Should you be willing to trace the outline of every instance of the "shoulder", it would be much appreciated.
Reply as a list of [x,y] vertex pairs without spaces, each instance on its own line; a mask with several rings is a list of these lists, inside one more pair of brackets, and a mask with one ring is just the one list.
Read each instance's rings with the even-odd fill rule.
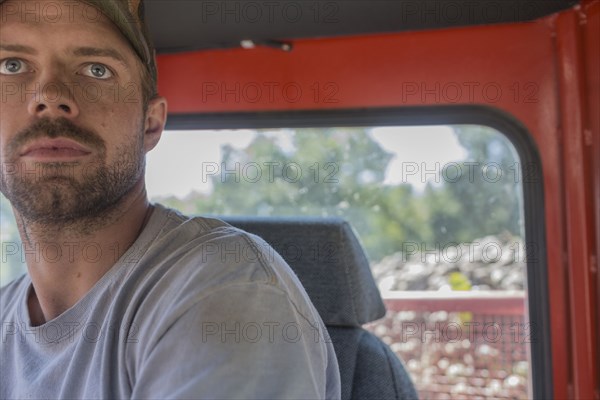
[[[166,305],[180,310],[188,308],[208,297],[225,296],[233,291],[245,292],[249,287],[255,292],[261,291],[270,293],[277,292],[287,296],[301,314],[314,318],[315,312],[309,299],[298,279],[289,266],[275,250],[261,238],[234,227],[218,219],[202,217],[186,217],[176,211],[159,206],[157,210],[164,215],[161,231],[140,261],[136,269],[144,275],[134,279],[144,287],[143,292],[152,296],[146,296],[144,303],[158,306],[159,299],[161,310]],[[248,303],[259,298],[255,296],[247,299]]]
[[170,266],[176,269],[185,268],[189,274],[202,273],[225,273],[238,272],[241,280],[257,281],[258,280],[278,286],[287,284],[287,277],[291,275],[295,276],[288,265],[276,251],[261,238],[230,225],[220,219],[200,216],[188,217],[183,215],[177,211],[157,205],[157,210],[164,215],[164,221],[160,234],[149,249],[150,259],[155,260],[168,259]]
[[[217,283],[231,283],[237,279],[241,282],[246,281],[262,281],[266,283],[277,283],[277,270],[285,267],[285,263],[272,247],[258,237],[234,227],[219,219],[198,216],[192,217],[185,216],[176,211],[158,206],[157,210],[165,215],[163,219],[165,221],[158,236],[147,251],[148,255],[142,261],[152,264],[151,268],[163,269],[167,266],[180,276],[192,277],[199,274],[205,279],[209,278],[212,286]],[[223,278],[227,276],[227,281],[220,282],[218,277]]]
[[[195,217],[189,218],[163,208],[160,212],[167,213],[161,230],[135,269],[139,275],[132,291],[122,288],[121,293],[128,293],[126,306],[132,313],[123,318],[135,327],[135,343],[127,346],[129,368],[142,398],[146,389],[156,394],[165,388],[151,386],[157,383],[152,365],[160,365],[160,372],[170,360],[189,367],[179,371],[177,377],[183,379],[175,386],[189,388],[196,394],[205,389],[213,397],[227,398],[240,388],[248,389],[248,381],[256,382],[256,398],[281,397],[285,395],[273,395],[276,388],[305,397],[323,398],[328,373],[338,370],[333,349],[327,340],[322,321],[295,274],[279,254],[262,239],[215,218]],[[292,376],[285,373],[292,364],[300,367],[301,372]],[[238,382],[232,386],[218,383],[235,376]],[[276,380],[282,385],[275,387],[267,384]],[[237,373],[232,375],[232,359]],[[264,386],[270,394],[260,390]],[[204,374],[196,373],[200,367]]]

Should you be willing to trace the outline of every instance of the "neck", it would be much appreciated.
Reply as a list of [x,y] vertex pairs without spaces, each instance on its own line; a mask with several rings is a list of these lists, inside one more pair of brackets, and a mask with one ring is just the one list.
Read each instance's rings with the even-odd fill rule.
[[91,290],[94,285],[109,271],[139,236],[149,217],[152,209],[147,200],[143,182],[140,182],[118,205],[101,217],[93,220],[77,221],[66,226],[41,226],[27,223],[17,213],[17,219],[26,257],[28,269],[33,285],[28,302],[32,325],[39,325],[55,318],[74,305]]

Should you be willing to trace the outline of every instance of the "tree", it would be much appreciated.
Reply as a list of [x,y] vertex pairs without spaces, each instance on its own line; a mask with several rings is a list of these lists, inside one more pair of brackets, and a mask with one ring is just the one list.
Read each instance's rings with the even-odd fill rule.
[[518,167],[514,153],[507,139],[490,128],[479,126],[454,126],[454,130],[460,143],[468,152],[467,160],[448,167],[442,174],[443,187],[437,189],[427,188],[425,197],[430,213],[430,224],[435,231],[436,242],[442,244],[450,242],[469,242],[481,237],[508,232],[513,235],[520,235],[521,195]]
[[[194,214],[283,216],[337,216],[348,220],[356,230],[371,259],[376,260],[402,250],[404,242],[412,242],[432,246],[444,246],[451,242],[469,242],[486,235],[497,234],[507,230],[514,234],[518,233],[519,203],[515,200],[518,193],[518,184],[506,173],[515,167],[511,149],[503,138],[492,130],[484,127],[461,126],[454,128],[458,139],[468,152],[468,159],[453,166],[461,170],[460,179],[456,179],[456,171],[442,171],[442,186],[427,185],[423,194],[416,193],[410,184],[384,185],[386,170],[393,156],[385,151],[370,135],[367,128],[296,129],[288,135],[261,130],[247,148],[237,149],[226,145],[223,149],[223,158],[212,177],[213,192],[209,195],[195,194],[184,201],[173,198],[162,200],[167,204]],[[493,167],[504,174],[499,178],[488,169]]]
[[[191,199],[195,205],[194,213],[221,214],[225,215],[336,216],[351,221],[371,257],[376,260],[399,249],[402,242],[408,239],[420,240],[424,216],[422,210],[417,210],[411,185],[403,185],[391,187],[383,185],[386,169],[392,157],[375,142],[364,128],[329,128],[325,129],[301,129],[293,133],[290,146],[284,147],[280,142],[280,136],[265,132],[259,133],[250,145],[241,151],[228,146],[224,148],[220,172],[212,177],[213,193],[207,197],[196,195]],[[167,199],[168,204],[175,205],[175,199]]]

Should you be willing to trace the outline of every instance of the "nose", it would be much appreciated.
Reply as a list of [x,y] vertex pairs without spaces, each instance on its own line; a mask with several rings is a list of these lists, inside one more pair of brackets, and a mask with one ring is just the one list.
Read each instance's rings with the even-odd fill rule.
[[37,87],[31,93],[33,95],[28,105],[28,110],[31,116],[57,118],[62,117],[71,119],[76,118],[79,114],[79,108],[72,89],[73,86],[55,76],[51,78],[42,80],[37,83]]

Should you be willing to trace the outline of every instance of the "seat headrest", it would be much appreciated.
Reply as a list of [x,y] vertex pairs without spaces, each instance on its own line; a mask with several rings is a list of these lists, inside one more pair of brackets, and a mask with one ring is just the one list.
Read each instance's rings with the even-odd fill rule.
[[348,223],[340,218],[302,218],[234,217],[219,217],[224,221],[243,230],[260,236],[282,256],[294,271],[303,285],[325,324],[329,326],[359,326],[385,316],[385,307],[374,279],[366,256],[356,236]]

